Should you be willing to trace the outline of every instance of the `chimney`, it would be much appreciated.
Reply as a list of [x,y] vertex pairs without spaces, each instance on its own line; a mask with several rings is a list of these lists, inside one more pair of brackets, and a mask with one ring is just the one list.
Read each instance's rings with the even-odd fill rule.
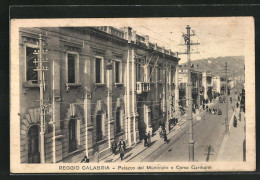
[[147,35],[145,35],[145,43],[148,48],[149,46],[149,36]]
[[137,40],[136,31],[133,31],[132,34],[132,39],[136,45]]
[[125,35],[125,39],[128,40],[128,43],[131,43],[132,37],[132,28],[130,27],[125,27],[124,29]]
[[157,50],[157,43],[155,43],[154,50]]

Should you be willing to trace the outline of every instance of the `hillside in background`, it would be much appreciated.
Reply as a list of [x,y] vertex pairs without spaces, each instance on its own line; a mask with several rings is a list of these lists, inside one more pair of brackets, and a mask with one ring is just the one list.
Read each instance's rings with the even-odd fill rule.
[[[225,62],[227,62],[228,68],[228,76],[230,77],[234,75],[235,76],[240,76],[244,74],[244,68],[245,60],[244,56],[227,56],[225,57],[211,58],[195,60],[191,61],[192,64],[194,64],[194,69],[200,71],[209,71],[214,75],[218,75],[223,76],[225,75],[224,71],[225,72],[224,68]],[[184,67],[186,63],[183,63],[182,66],[184,65]]]

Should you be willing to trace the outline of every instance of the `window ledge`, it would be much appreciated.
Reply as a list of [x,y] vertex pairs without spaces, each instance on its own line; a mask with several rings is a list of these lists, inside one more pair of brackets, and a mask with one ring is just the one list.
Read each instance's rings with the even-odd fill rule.
[[25,82],[23,82],[23,87],[28,88],[36,88],[40,87],[38,83],[33,83],[29,81]]
[[77,149],[71,152],[69,152],[68,156],[70,156],[78,153],[85,150],[85,148],[79,148],[81,149]]
[[95,83],[95,87],[103,87],[107,84],[104,83]]
[[116,136],[120,136],[124,134],[125,133],[121,131],[121,132],[116,133]]
[[82,85],[81,83],[66,83],[66,86],[73,87],[78,87]]
[[94,126],[92,125],[87,125],[87,130],[91,131],[92,130],[94,129]]
[[116,123],[115,122],[115,120],[110,120],[110,124]]
[[71,87],[72,88],[78,88],[82,86],[82,84],[80,83],[66,83],[66,91],[69,91]]
[[115,83],[115,87],[122,87],[123,85],[123,83]]
[[98,141],[97,140],[97,144],[101,144],[106,142],[107,140],[108,139],[103,139]]

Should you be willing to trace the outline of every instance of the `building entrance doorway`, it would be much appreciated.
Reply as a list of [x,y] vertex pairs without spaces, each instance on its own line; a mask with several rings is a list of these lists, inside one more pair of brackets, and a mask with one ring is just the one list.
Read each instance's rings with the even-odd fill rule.
[[28,163],[40,163],[40,159],[39,144],[39,140],[38,136],[39,136],[38,128],[37,126],[33,126],[29,129],[28,134]]
[[77,148],[76,133],[76,124],[75,120],[76,121],[75,119],[71,119],[69,122],[69,152],[72,152],[76,150]]
[[96,127],[97,137],[97,141],[103,140],[102,139],[102,133],[103,135],[102,128],[102,114],[97,114],[96,119]]

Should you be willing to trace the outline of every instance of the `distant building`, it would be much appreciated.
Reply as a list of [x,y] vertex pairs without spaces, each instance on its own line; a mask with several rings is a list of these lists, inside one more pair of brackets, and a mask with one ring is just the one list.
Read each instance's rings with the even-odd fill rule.
[[[203,100],[203,96],[202,77],[202,72],[192,69],[191,72],[192,89],[192,93],[193,105],[197,105],[198,107],[202,104]],[[187,69],[186,65],[181,65],[180,69],[179,70],[179,79],[178,77],[179,83],[179,94],[180,104],[182,107],[186,107],[187,103],[186,94],[187,96],[187,88],[188,78]]]
[[213,76],[212,80],[213,82],[213,92],[218,93],[222,92],[221,91],[221,77],[219,76]]
[[204,90],[204,98],[205,100],[209,100],[213,98],[213,85],[212,76],[211,72],[207,71],[208,72],[203,72],[202,83]]

